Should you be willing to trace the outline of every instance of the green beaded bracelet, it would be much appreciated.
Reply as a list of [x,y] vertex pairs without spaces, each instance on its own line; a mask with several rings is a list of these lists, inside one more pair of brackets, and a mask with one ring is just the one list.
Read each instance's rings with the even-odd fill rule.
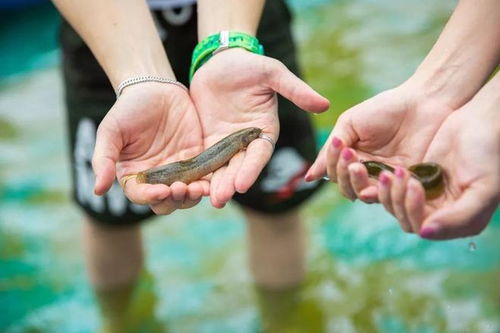
[[191,81],[193,76],[196,71],[215,54],[225,49],[237,47],[243,48],[253,53],[263,55],[264,51],[263,47],[256,38],[248,34],[240,32],[221,31],[220,33],[209,36],[197,44],[193,52],[189,76],[189,80]]

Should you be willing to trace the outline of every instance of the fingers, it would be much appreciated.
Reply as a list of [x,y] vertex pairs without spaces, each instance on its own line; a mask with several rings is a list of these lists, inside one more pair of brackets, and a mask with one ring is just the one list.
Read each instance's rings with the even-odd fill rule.
[[123,145],[120,135],[114,126],[107,126],[107,124],[103,122],[98,128],[96,136],[96,142],[92,162],[93,169],[96,176],[96,180],[94,190],[95,194],[102,195],[108,191],[112,185],[114,181],[116,173],[116,163]]
[[324,146],[319,153],[316,159],[311,166],[304,177],[304,180],[308,182],[314,181],[323,178],[327,173],[327,154],[328,140]]
[[367,203],[372,203],[377,202],[377,190],[376,186],[370,184],[368,172],[366,168],[363,164],[358,162],[355,162],[348,165],[349,177],[351,181],[352,187],[357,197],[361,200]]
[[414,178],[410,177],[407,184],[407,191],[405,201],[406,215],[412,228],[415,232],[419,232],[423,221],[424,216],[425,200],[425,192],[423,186]]
[[[340,156],[340,151],[345,147],[352,147],[360,139],[353,127],[349,114],[345,113],[340,116],[328,140],[322,148],[315,161],[306,174],[305,179],[307,181],[313,181],[321,178],[327,173],[327,164],[333,165],[337,164]],[[332,181],[336,181],[335,177]]]
[[318,168],[319,163],[324,163],[324,167],[326,174],[330,180],[339,184],[339,190],[343,195],[352,200],[359,198],[368,203],[377,202],[377,187],[370,185],[369,176],[366,167],[360,163],[356,153],[354,150],[345,146],[342,140],[335,136],[333,136],[330,142],[323,151],[325,155],[324,161],[320,162],[316,161],[316,166],[311,168],[306,175],[305,179],[308,181],[312,180],[319,175]]
[[450,203],[445,201],[442,207],[429,214],[433,208],[426,203],[425,192],[422,184],[410,176],[409,172],[403,168],[397,167],[394,175],[384,171],[379,175],[378,194],[379,201],[384,205],[386,210],[396,217],[404,231],[418,233],[422,238],[433,239],[449,239],[474,235],[478,234],[486,227],[498,204],[498,199],[494,191],[490,189],[495,186],[477,186],[469,188],[462,194],[460,198]]
[[311,181],[319,179],[327,175],[332,182],[337,182],[336,167],[339,160],[341,151],[344,147],[352,145],[353,141],[348,138],[346,139],[349,144],[345,144],[345,140],[334,134],[337,128],[335,128],[329,138],[325,143],[312,166],[309,169],[305,176],[305,181]]
[[334,136],[331,141],[331,144],[328,145],[326,151],[326,173],[331,182],[337,182],[337,166],[342,150],[344,146],[343,142],[338,138]]
[[437,210],[424,220],[420,234],[421,237],[429,239],[440,240],[477,235],[486,227],[498,205],[498,199],[493,191],[486,190],[489,186],[482,186],[470,187],[455,201]]
[[161,184],[151,184],[137,183],[136,178],[134,177],[121,184],[123,188],[125,194],[129,200],[136,204],[143,205],[149,205],[154,204],[160,202],[164,200],[171,195],[171,188],[165,185]]
[[284,64],[274,59],[269,58],[270,74],[267,78],[269,87],[284,97],[291,101],[300,108],[312,112],[319,113],[327,110],[330,105],[329,101],[316,92],[308,85],[291,72]]
[[236,192],[235,183],[236,179],[241,167],[245,157],[245,152],[242,151],[235,155],[230,161],[227,167],[221,172],[221,176],[216,179],[217,183],[214,186],[214,190],[212,194],[214,198],[214,202],[216,202],[218,207],[228,202]]
[[379,176],[378,189],[378,197],[379,201],[390,214],[394,215],[394,211],[392,205],[391,195],[390,190],[391,192],[391,186],[393,182],[393,176],[390,172],[382,171]]
[[[221,201],[219,201],[217,195],[214,194],[217,193],[219,185],[220,185],[224,178],[224,173],[227,167],[223,166],[214,172],[211,178],[210,185],[210,199],[212,206],[219,209],[224,207],[225,206],[225,202]],[[234,183],[232,184],[233,188],[234,188]]]
[[406,214],[405,199],[407,186],[406,185],[409,177],[409,173],[400,167],[396,167],[394,172],[394,176],[395,175],[391,191],[391,199],[394,215],[398,220],[400,224],[402,229],[406,232],[418,232],[418,229],[416,230],[413,229]]
[[378,202],[378,189],[377,185],[371,185],[367,187],[360,191],[358,197],[363,201],[367,203],[374,203]]
[[186,209],[191,208],[200,202],[201,198],[194,200],[189,199],[177,201],[170,198],[166,199],[160,203],[152,205],[150,205],[151,208],[156,215],[168,215],[178,209]]
[[348,167],[350,163],[357,162],[357,158],[354,151],[349,148],[344,148],[341,152],[341,157],[336,167],[336,174],[340,192],[346,197],[351,200],[356,200],[356,194],[352,186],[350,177]]
[[125,194],[132,202],[143,205],[149,205],[155,214],[160,215],[167,215],[178,209],[186,209],[194,206],[201,201],[201,198],[209,194],[209,185],[206,180],[198,181],[192,183],[188,185],[180,182],[176,182],[169,186],[161,184],[147,184],[137,183],[135,178],[131,178],[122,184],[123,189]]
[[381,172],[379,176],[378,195],[379,200],[387,211],[396,217],[402,229],[406,232],[418,232],[421,221],[419,220],[423,214],[423,206],[425,202],[425,196],[420,184],[416,180],[411,178],[408,171],[400,167],[396,167],[394,175],[386,171]]
[[[241,166],[236,176],[234,183],[235,190],[240,193],[244,193],[252,186],[267,163],[270,159],[272,155],[274,147],[270,142],[260,139],[256,139],[250,143],[245,152],[243,161],[241,162]],[[267,134],[276,142],[277,138],[273,138],[272,134]]]

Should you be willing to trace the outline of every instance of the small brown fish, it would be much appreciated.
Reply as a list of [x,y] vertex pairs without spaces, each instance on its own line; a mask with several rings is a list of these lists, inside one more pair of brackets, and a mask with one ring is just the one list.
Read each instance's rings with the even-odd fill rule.
[[137,174],[136,179],[137,183],[160,184],[170,185],[176,181],[179,181],[187,184],[200,179],[204,176],[218,169],[227,163],[236,153],[245,148],[254,140],[260,136],[262,130],[255,127],[250,127],[233,133],[219,141],[198,155],[190,159],[175,162],[142,171]]
[[[423,186],[425,190],[426,199],[431,200],[440,196],[444,191],[444,173],[443,169],[439,164],[431,162],[426,162],[413,165],[408,168],[412,177],[418,180]],[[377,178],[382,171],[394,172],[394,168],[384,163],[376,161],[362,161],[368,171],[369,176]]]

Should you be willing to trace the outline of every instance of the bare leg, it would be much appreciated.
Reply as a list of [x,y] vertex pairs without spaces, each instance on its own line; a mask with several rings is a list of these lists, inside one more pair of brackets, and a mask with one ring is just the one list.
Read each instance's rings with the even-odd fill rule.
[[140,226],[112,228],[98,225],[87,216],[84,223],[83,238],[88,275],[95,292],[102,315],[104,331],[111,333],[137,332],[142,331],[140,327],[149,327],[150,332],[164,332],[164,329],[155,317],[156,298],[153,291],[152,282],[152,277],[144,271],[141,232]]
[[96,290],[106,290],[115,289],[133,284],[138,278],[143,267],[143,256],[140,226],[113,228],[101,226],[91,221],[91,217],[86,217],[83,229],[83,242],[86,260],[86,264],[89,277],[92,284]]
[[250,268],[253,274],[256,285],[262,288],[275,289],[275,290],[284,289],[296,286],[302,282],[305,274],[304,237],[304,231],[301,217],[297,211],[281,214],[272,215],[260,213],[249,209],[244,209],[244,213],[247,219],[247,233],[249,253]]

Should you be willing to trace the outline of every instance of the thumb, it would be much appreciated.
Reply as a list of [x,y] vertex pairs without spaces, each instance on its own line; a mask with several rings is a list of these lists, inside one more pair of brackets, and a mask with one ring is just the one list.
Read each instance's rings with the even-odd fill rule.
[[96,179],[94,190],[95,194],[102,195],[106,193],[113,184],[116,174],[116,163],[119,157],[123,144],[120,133],[112,127],[108,126],[104,122],[98,127],[96,138],[96,143],[92,160],[92,164]]
[[317,113],[324,112],[329,108],[330,104],[328,100],[315,91],[308,85],[291,72],[284,64],[279,61],[269,58],[271,67],[269,76],[267,76],[267,83],[270,88],[292,102],[300,108],[309,111]]
[[[318,156],[308,171],[305,177],[306,182],[319,179],[326,175],[328,163],[336,165],[341,151],[345,147],[352,147],[359,139],[359,137],[353,126],[349,113],[345,113],[339,117],[333,129],[318,155]],[[333,158],[335,160],[328,160]]]
[[437,210],[424,220],[420,233],[420,237],[431,239],[449,239],[470,236],[479,234],[486,226],[490,220],[498,204],[498,198],[496,194],[489,191],[483,186],[470,187],[461,195],[459,199],[448,205]]

